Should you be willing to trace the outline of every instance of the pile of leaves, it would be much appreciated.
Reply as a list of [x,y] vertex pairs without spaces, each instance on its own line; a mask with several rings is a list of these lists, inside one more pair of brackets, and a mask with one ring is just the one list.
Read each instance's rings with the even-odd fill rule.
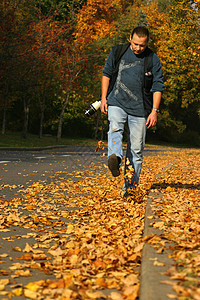
[[[176,290],[178,299],[199,299],[200,249],[199,231],[200,233],[198,201],[199,197],[199,152],[182,150],[178,151],[168,151],[145,156],[139,186],[135,191],[135,195],[127,199],[122,196],[123,166],[119,177],[113,179],[105,163],[99,165],[92,163],[81,172],[77,170],[66,177],[62,172],[56,172],[49,182],[45,181],[36,182],[27,187],[12,186],[11,189],[18,191],[22,196],[14,197],[11,201],[0,199],[0,232],[5,235],[2,239],[10,243],[11,252],[0,253],[0,293],[1,299],[13,299],[17,296],[28,299],[64,300],[71,299],[107,299],[116,300],[125,299],[130,300],[139,299],[140,283],[140,270],[143,246],[146,241],[143,237],[145,210],[148,195],[153,185],[163,193],[162,210],[153,207],[161,221],[165,239],[173,241],[175,245],[171,254],[176,264],[167,272],[171,279],[175,278],[179,281],[172,287]],[[2,266],[9,261],[10,265],[7,270]],[[23,247],[16,246],[18,240]],[[156,179],[157,174],[163,174],[160,178]],[[18,234],[23,229],[24,234]],[[173,162],[168,169],[169,162]],[[16,234],[12,234],[14,227]]]
[[171,298],[180,299],[191,299],[200,300],[200,213],[199,201],[200,197],[200,151],[180,151],[179,155],[173,156],[173,160],[163,174],[161,178],[154,183],[154,187],[161,191],[163,196],[162,199],[157,199],[152,209],[159,218],[161,222],[152,221],[151,225],[164,231],[164,233],[158,244],[163,245],[164,241],[172,242],[170,249],[172,253],[170,257],[174,259],[175,263],[167,273],[171,280],[175,280],[176,282],[168,281],[165,283],[172,285],[173,289],[177,293],[177,297],[171,295]]

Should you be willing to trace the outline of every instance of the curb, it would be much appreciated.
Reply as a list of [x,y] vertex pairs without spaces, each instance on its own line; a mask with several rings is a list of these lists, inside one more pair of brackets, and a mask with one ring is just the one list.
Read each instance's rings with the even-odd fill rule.
[[0,147],[0,151],[6,151],[4,150],[9,151],[39,151],[51,149],[62,148],[66,148],[69,146],[65,145],[56,145],[54,146],[37,147]]
[[[140,300],[169,300],[169,297],[166,295],[172,295],[176,296],[176,294],[173,290],[171,285],[163,283],[162,282],[167,280],[169,282],[170,280],[172,284],[176,282],[171,280],[165,273],[172,267],[175,262],[169,256],[172,252],[164,247],[163,253],[158,253],[153,247],[152,245],[147,242],[145,242],[142,253],[141,275],[140,296]],[[155,191],[151,190],[148,197],[147,202],[145,213],[145,217],[144,232],[143,236],[144,240],[152,235],[156,236],[160,236],[164,233],[160,229],[152,227],[151,224],[154,221],[160,222],[158,217],[151,207],[156,204],[158,205],[156,199],[160,198],[161,202],[163,197],[162,193],[156,190]],[[173,164],[171,161],[163,170],[163,172]],[[172,243],[166,242],[166,246],[173,245]],[[160,178],[162,174],[158,174],[155,178]]]

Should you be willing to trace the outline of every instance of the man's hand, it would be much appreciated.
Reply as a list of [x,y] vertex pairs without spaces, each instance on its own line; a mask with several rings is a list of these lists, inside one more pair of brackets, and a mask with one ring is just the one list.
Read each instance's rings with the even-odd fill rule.
[[106,99],[102,99],[101,102],[101,107],[100,108],[102,113],[107,115],[108,111],[107,113],[108,109],[108,107]]
[[102,113],[107,115],[108,106],[107,103],[107,94],[110,80],[111,79],[105,76],[102,76],[101,93],[101,106],[100,108]]
[[147,124],[147,129],[148,129],[155,126],[157,123],[157,113],[156,111],[152,111],[148,117],[147,119],[146,126]]

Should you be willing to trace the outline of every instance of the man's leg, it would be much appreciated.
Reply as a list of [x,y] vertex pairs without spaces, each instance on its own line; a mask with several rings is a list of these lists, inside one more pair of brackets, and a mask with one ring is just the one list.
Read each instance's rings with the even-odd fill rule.
[[109,106],[108,109],[109,130],[108,133],[108,166],[114,177],[119,176],[120,172],[119,171],[119,166],[120,166],[123,155],[122,141],[123,137],[124,125],[127,119],[127,113],[122,109],[118,107],[114,106]]
[[125,180],[123,189],[125,190],[130,189],[134,189],[138,184],[142,166],[143,156],[143,152],[145,143],[146,131],[146,119],[141,117],[136,117],[128,115],[128,135],[127,148],[125,164]]

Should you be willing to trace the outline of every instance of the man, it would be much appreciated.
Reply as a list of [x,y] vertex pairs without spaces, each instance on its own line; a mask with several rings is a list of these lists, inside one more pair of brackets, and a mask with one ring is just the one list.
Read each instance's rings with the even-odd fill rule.
[[[116,46],[112,48],[103,70],[102,82],[101,105],[101,112],[108,115],[109,124],[108,139],[108,166],[113,176],[116,177],[120,175],[120,167],[123,155],[122,142],[125,122],[128,122],[128,135],[126,156],[125,163],[125,179],[123,187],[124,194],[130,194],[133,189],[138,185],[142,165],[144,144],[145,145],[146,128],[150,128],[156,125],[157,121],[157,116],[161,99],[161,93],[164,88],[161,64],[157,55],[153,52],[152,61],[152,72],[145,73],[144,66],[145,56],[151,51],[148,47],[149,35],[149,30],[145,27],[139,26],[135,28],[130,36],[130,44],[125,52],[122,56],[118,65],[116,80],[112,89],[108,95],[109,84],[116,70],[115,61],[115,56]],[[153,95],[152,107],[149,112],[146,108],[144,96],[144,79],[146,75],[152,77],[151,90],[149,94]],[[134,170],[132,178],[126,174],[128,170]]]

